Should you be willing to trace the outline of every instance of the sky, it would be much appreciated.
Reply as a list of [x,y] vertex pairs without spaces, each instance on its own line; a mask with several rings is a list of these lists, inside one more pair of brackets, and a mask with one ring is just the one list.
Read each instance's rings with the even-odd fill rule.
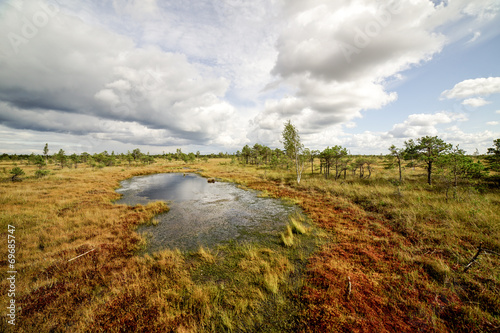
[[405,141],[425,136],[436,136],[471,153],[485,153],[500,133],[500,0],[388,0],[183,0],[104,0],[100,1],[56,0],[0,0],[0,153],[41,154],[46,142],[51,154],[63,149],[66,153],[126,152],[137,148],[152,154],[176,151],[210,153],[233,152],[256,143],[282,149],[280,141],[285,121],[292,120],[306,148],[322,150],[328,146],[341,145],[354,154],[387,154],[389,146],[403,147]]

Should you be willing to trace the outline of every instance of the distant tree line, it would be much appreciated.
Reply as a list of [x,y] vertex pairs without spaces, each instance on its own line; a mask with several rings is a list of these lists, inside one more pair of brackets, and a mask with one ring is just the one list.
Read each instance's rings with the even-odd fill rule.
[[[139,148],[134,149],[125,153],[115,154],[114,150],[111,154],[106,151],[99,153],[90,154],[86,152],[79,154],[74,153],[69,155],[62,149],[51,155],[49,153],[50,149],[47,143],[42,150],[43,154],[38,155],[34,153],[27,155],[22,155],[14,154],[10,155],[5,153],[0,156],[0,160],[7,161],[12,161],[16,163],[14,168],[10,171],[12,181],[20,180],[20,176],[24,175],[24,170],[17,166],[17,162],[37,166],[38,170],[35,172],[35,176],[39,178],[48,175],[50,170],[45,170],[50,163],[61,168],[77,168],[83,164],[97,169],[111,166],[126,165],[130,166],[147,165],[153,164],[159,159],[165,159],[169,161],[182,161],[186,163],[190,163],[201,160],[205,161],[209,158],[223,157],[229,157],[229,154],[221,152],[217,154],[201,155],[199,151],[195,153],[183,153],[181,149],[177,149],[176,153],[167,153],[152,155],[141,152]],[[4,173],[6,172],[4,167]]]
[[[300,183],[300,175],[305,164],[310,163],[312,175],[314,172],[314,161],[319,160],[319,172],[327,179],[346,179],[348,174],[367,179],[371,177],[374,163],[378,160],[376,156],[361,156],[351,155],[348,149],[338,145],[327,147],[322,151],[304,148],[300,141],[300,137],[295,127],[288,120],[285,124],[282,134],[284,149],[277,148],[273,149],[257,143],[252,147],[246,145],[235,154],[241,163],[259,166],[263,165],[274,169],[279,168],[289,169],[293,167],[297,177],[297,183]],[[445,181],[457,186],[460,181],[474,179],[479,179],[487,175],[489,171],[500,172],[500,139],[494,140],[494,147],[489,149],[484,159],[486,165],[479,160],[478,156],[474,157],[466,154],[464,150],[445,142],[437,136],[425,136],[420,138],[406,141],[403,147],[399,148],[393,145],[388,148],[389,154],[385,156],[386,167],[391,168],[397,165],[399,172],[399,181],[403,182],[403,168],[408,167],[423,166],[427,172],[427,183],[432,186],[434,174],[439,173]]]
[[[36,177],[42,177],[48,173],[47,165],[51,163],[60,167],[77,168],[81,163],[96,168],[119,165],[149,165],[160,159],[190,163],[197,161],[206,161],[210,158],[225,158],[232,157],[234,161],[238,160],[241,164],[263,166],[274,169],[293,169],[297,177],[297,183],[300,183],[302,173],[308,163],[312,174],[315,172],[315,161],[319,161],[319,173],[326,179],[346,179],[348,174],[356,177],[367,179],[371,177],[374,163],[378,160],[378,156],[367,156],[351,155],[347,148],[337,145],[320,150],[312,150],[302,145],[298,131],[289,120],[285,124],[282,134],[283,149],[269,147],[257,143],[252,146],[246,145],[234,155],[223,153],[203,155],[198,151],[194,153],[184,153],[180,148],[174,153],[166,153],[154,155],[141,152],[139,148],[120,154],[104,152],[91,154],[86,153],[67,155],[63,149],[51,155],[47,143],[42,150],[43,154],[17,155],[1,154],[0,160],[8,160],[38,166]],[[480,159],[476,156],[467,155],[464,150],[445,142],[437,136],[426,136],[406,141],[403,147],[392,146],[388,148],[389,152],[385,157],[386,168],[398,167],[400,183],[404,180],[403,170],[407,167],[423,166],[427,172],[427,183],[431,186],[436,172],[447,182],[457,187],[460,181],[484,178],[489,172],[500,173],[500,139],[496,139],[484,158]],[[16,165],[16,169],[11,171],[13,181],[25,173]],[[500,175],[492,176],[500,183]]]

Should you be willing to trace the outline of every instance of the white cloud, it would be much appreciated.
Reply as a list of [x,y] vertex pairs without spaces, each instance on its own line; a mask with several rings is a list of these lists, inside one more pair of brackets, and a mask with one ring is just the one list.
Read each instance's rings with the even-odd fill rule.
[[[355,1],[334,1],[318,0],[311,2],[292,1],[287,8],[286,26],[282,30],[277,43],[278,56],[272,72],[283,83],[280,87],[296,98],[292,106],[288,104],[290,97],[268,103],[262,112],[254,120],[256,131],[270,130],[272,124],[280,124],[288,118],[301,123],[305,132],[325,130],[336,124],[352,122],[356,118],[362,117],[362,111],[381,108],[397,99],[397,94],[386,90],[386,82],[403,78],[401,72],[429,60],[444,47],[448,41],[445,35],[437,32],[438,28],[459,21],[461,17],[480,14],[471,7],[464,13],[467,2],[457,1],[448,5],[434,5],[431,1],[388,2],[383,5],[378,2],[365,0]],[[276,138],[279,134],[280,126],[274,128],[274,136],[267,132],[267,136]],[[275,105],[281,106],[281,111],[276,111]]]
[[[338,81],[364,79],[378,80],[391,76],[412,65],[429,58],[441,49],[445,41],[444,36],[427,31],[426,20],[434,11],[434,7],[429,2],[406,3],[396,10],[393,5],[382,6],[372,1],[339,1],[335,2],[325,1],[316,1],[302,6],[299,11],[290,13],[288,24],[278,40],[277,46],[279,53],[273,73],[284,78],[300,75],[309,75],[317,79]],[[347,57],[345,51],[349,54],[349,49],[354,53]]]
[[480,107],[489,104],[491,104],[491,102],[479,97],[480,98],[470,98],[463,101],[462,104],[465,105],[475,107]]
[[470,97],[479,96],[488,96],[492,94],[500,93],[500,77],[489,77],[487,78],[481,78],[465,80],[456,84],[451,90],[446,90],[440,95],[444,98],[453,99],[462,99]]
[[499,122],[497,121],[489,121],[491,122],[487,122],[486,124],[492,126],[500,125],[499,124]]
[[466,7],[464,8],[463,12],[468,15],[477,17],[480,20],[485,21],[489,21],[495,18],[500,10],[500,3],[496,0],[486,0],[480,1],[468,2]]
[[[54,1],[45,10],[37,0],[23,0],[21,10],[5,4],[0,26],[0,124],[30,132],[58,133],[63,141],[70,136],[101,143],[111,142],[121,148],[128,144],[164,146],[179,145],[230,147],[238,149],[249,140],[279,145],[279,134],[286,119],[293,119],[309,145],[351,144],[357,147],[386,144],[376,137],[390,134],[375,131],[352,135],[343,131],[356,127],[356,120],[369,110],[382,108],[399,98],[397,93],[388,88],[405,77],[402,72],[428,61],[452,41],[476,39],[487,40],[493,29],[486,29],[481,20],[492,20],[499,11],[497,0],[453,0],[437,4],[428,0],[383,2],[374,0],[340,1],[263,0],[183,1],[172,0]],[[444,113],[432,115],[412,115],[403,123],[395,126],[394,133],[405,134],[435,133],[438,126],[461,120],[451,114]],[[468,96],[465,81],[449,91],[450,98],[469,99],[466,103],[484,103],[479,98],[491,92],[486,81],[469,83],[474,94]],[[38,17],[37,25],[22,18]]]
[[[215,75],[201,65],[190,63],[184,55],[166,52],[157,47],[137,47],[131,39],[98,26],[86,23],[62,11],[58,11],[57,15],[46,23],[32,38],[14,48],[6,37],[1,39],[0,48],[10,50],[6,61],[0,62],[0,101],[3,101],[0,121],[14,128],[75,133],[102,133],[105,137],[133,143],[166,144],[170,141],[203,142],[207,144],[214,142],[224,144],[228,139],[219,140],[219,135],[232,136],[234,142],[243,142],[244,136],[233,127],[240,123],[235,108],[223,99],[229,86],[228,80]],[[5,19],[0,22],[0,32],[23,31],[23,22],[14,8],[10,8],[4,15]],[[27,17],[42,10],[38,2],[24,1],[23,12]],[[129,136],[113,132],[117,128],[129,128]],[[101,121],[106,123],[105,128],[98,128],[92,124]],[[140,127],[140,132],[131,130]],[[137,2],[129,3],[136,7]],[[153,8],[146,6],[146,10]]]
[[116,12],[122,15],[129,15],[135,19],[142,20],[157,16],[161,12],[157,4],[157,0],[123,0],[119,1],[117,0],[113,0],[113,6]]
[[393,126],[392,130],[387,133],[392,137],[397,138],[415,138],[425,136],[434,136],[439,134],[440,132],[436,126],[442,124],[447,124],[456,121],[460,122],[468,119],[463,114],[443,112],[439,112],[434,114],[415,114],[409,115],[407,119],[402,123],[397,124]]
[[467,43],[472,43],[479,39],[480,35],[481,37],[481,33],[480,31],[476,31],[473,36]]

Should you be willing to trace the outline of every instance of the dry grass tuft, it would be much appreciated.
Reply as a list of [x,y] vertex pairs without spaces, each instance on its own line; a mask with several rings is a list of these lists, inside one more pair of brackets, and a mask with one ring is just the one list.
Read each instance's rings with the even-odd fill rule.
[[287,247],[293,247],[294,245],[294,237],[292,229],[289,224],[286,227],[286,231],[281,233],[280,234],[281,240],[283,245]]

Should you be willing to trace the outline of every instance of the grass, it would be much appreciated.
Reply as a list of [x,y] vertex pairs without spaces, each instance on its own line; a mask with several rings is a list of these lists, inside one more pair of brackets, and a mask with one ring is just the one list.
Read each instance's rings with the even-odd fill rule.
[[286,231],[281,233],[280,234],[281,240],[284,246],[289,247],[293,247],[294,245],[294,237],[292,229],[290,225],[287,225],[286,227]]
[[293,214],[294,215],[289,216],[289,225],[293,233],[303,235],[301,234],[306,234],[308,231],[307,227],[303,224],[304,220],[304,218],[301,214],[297,213]]
[[[0,226],[3,237],[7,238],[8,224],[16,227],[16,304],[19,308],[15,331],[119,332],[129,331],[219,332],[223,331],[310,332],[326,331],[384,332],[422,331],[427,332],[494,332],[500,330],[500,257],[485,252],[466,274],[463,269],[481,246],[500,254],[500,194],[498,188],[475,184],[449,190],[439,178],[432,187],[425,184],[425,169],[406,170],[404,183],[397,183],[397,171],[375,166],[371,179],[360,179],[349,175],[346,180],[325,180],[320,174],[305,174],[299,186],[294,181],[294,175],[285,170],[275,170],[231,164],[223,160],[211,160],[184,168],[185,164],[160,162],[151,166],[63,169],[50,165],[48,175],[37,179],[35,167],[20,165],[25,172],[21,182],[11,182],[8,172],[14,164],[3,162],[0,167],[4,181],[0,185]],[[307,227],[303,216],[292,215],[284,232],[276,237],[276,244],[229,244],[212,249],[202,248],[192,253],[169,250],[143,255],[146,240],[135,232],[139,224],[156,223],[155,215],[169,210],[165,203],[159,202],[131,207],[112,204],[120,196],[114,191],[122,180],[133,176],[163,172],[189,172],[200,169],[204,175],[238,183],[243,187],[262,191],[264,196],[285,198],[301,206],[314,228]],[[8,289],[7,274],[4,269],[0,274],[0,292],[6,296]],[[308,239],[318,239],[318,248],[311,255],[305,247]],[[351,293],[346,297],[348,280],[351,284]],[[7,298],[2,298],[1,307],[7,307]],[[4,248],[1,258],[8,258]]]

